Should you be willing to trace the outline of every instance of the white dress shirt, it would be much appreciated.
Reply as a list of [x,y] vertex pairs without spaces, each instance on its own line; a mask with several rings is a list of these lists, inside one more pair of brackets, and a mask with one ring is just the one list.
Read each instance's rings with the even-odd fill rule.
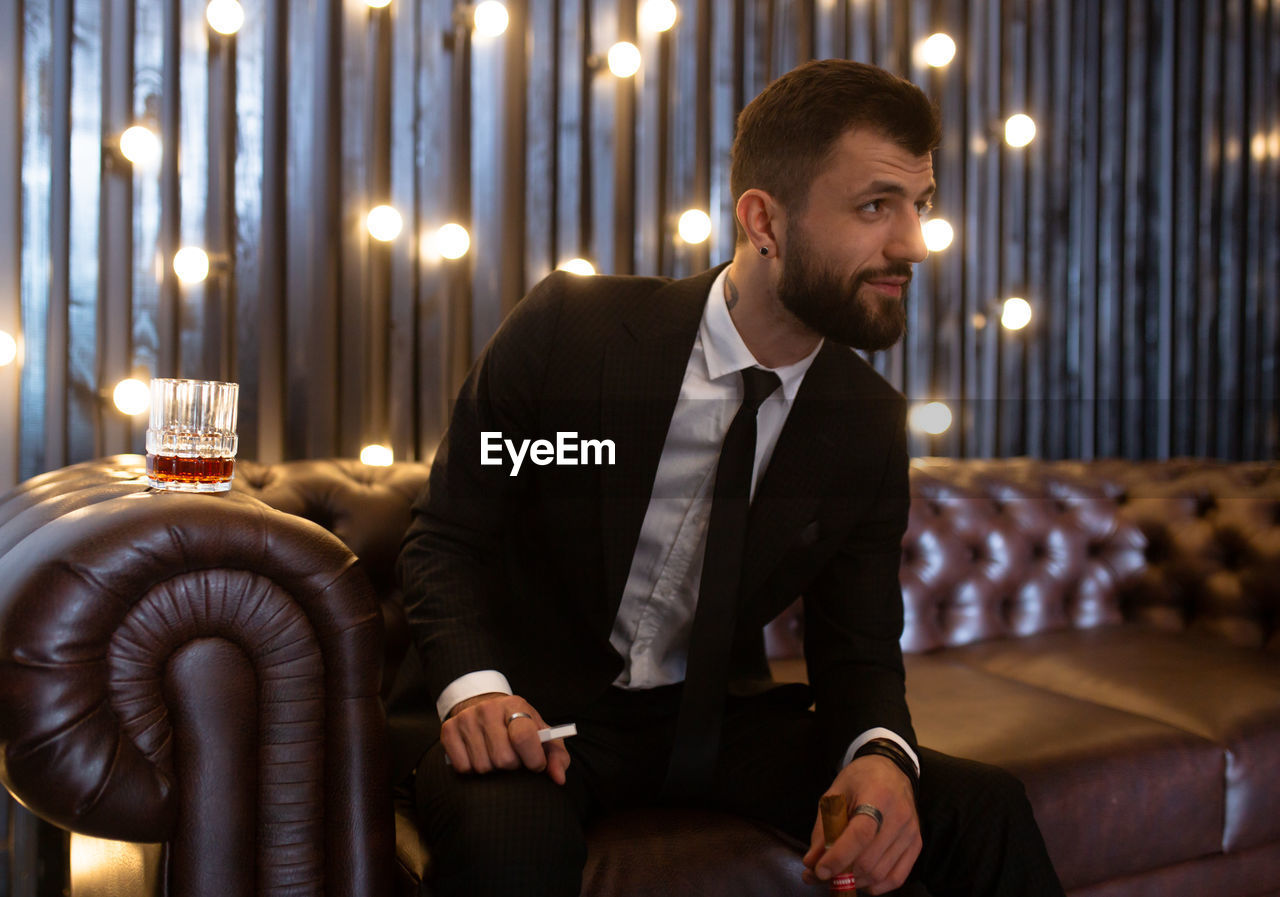
[[[725,267],[711,287],[663,447],[653,487],[610,641],[625,663],[614,685],[626,689],[647,689],[684,681],[692,619],[696,607],[712,499],[713,480],[723,439],[742,401],[743,389],[739,370],[759,365],[737,331],[726,303],[725,288],[728,272]],[[808,368],[821,348],[821,344],[795,364],[773,369],[782,383],[759,407],[751,496],[768,463]],[[496,671],[480,671],[462,676],[443,691],[436,706],[442,720],[459,701],[488,692],[513,693],[505,677]],[[855,751],[872,738],[889,738],[904,747],[919,769],[918,759],[903,739],[886,729],[872,729],[858,737],[845,755],[846,766]]]

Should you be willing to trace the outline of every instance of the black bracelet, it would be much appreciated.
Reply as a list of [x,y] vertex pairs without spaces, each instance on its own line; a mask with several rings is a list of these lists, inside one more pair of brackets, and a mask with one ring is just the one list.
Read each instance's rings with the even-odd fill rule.
[[873,755],[882,756],[892,761],[908,778],[911,783],[914,798],[918,801],[919,795],[919,775],[912,759],[900,745],[889,739],[872,739],[861,747],[854,753],[854,759],[865,756]]

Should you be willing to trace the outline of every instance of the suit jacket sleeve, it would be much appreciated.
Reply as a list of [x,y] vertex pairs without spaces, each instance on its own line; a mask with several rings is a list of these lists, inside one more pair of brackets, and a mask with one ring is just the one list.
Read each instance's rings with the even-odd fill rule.
[[502,593],[501,542],[505,511],[528,477],[512,477],[510,460],[503,452],[501,465],[481,464],[482,433],[498,433],[517,444],[537,431],[539,389],[545,378],[561,304],[556,284],[563,275],[552,275],[534,288],[508,316],[470,371],[453,408],[449,428],[434,458],[428,484],[414,506],[397,565],[412,637],[420,653],[427,687],[434,698],[461,675],[483,669],[508,670],[499,635]]
[[823,754],[835,769],[857,735],[879,726],[895,732],[916,749],[917,744],[905,698],[905,677],[900,642],[903,625],[903,606],[899,575],[901,543],[907,524],[909,505],[908,461],[905,430],[905,403],[895,402],[890,444],[884,472],[868,509],[857,519],[849,536],[805,594],[805,653],[821,735]]

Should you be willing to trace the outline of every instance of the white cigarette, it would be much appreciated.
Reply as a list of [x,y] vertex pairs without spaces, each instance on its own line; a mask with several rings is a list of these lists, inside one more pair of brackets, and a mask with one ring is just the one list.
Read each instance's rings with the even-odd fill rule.
[[571,723],[564,725],[540,729],[538,732],[539,739],[542,744],[552,740],[573,736],[577,734],[576,725]]
[[[577,734],[576,724],[571,724],[564,725],[540,729],[537,733],[541,744],[552,740],[570,737]],[[445,764],[452,766],[451,761],[446,753],[445,760]]]

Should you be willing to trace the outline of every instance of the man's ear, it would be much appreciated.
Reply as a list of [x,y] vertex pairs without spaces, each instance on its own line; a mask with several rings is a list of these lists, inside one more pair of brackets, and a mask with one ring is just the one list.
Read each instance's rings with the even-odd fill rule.
[[785,213],[781,205],[766,191],[756,188],[752,188],[744,192],[739,198],[735,210],[738,223],[743,230],[748,242],[756,252],[768,257],[776,257],[779,252],[778,235],[785,230]]

